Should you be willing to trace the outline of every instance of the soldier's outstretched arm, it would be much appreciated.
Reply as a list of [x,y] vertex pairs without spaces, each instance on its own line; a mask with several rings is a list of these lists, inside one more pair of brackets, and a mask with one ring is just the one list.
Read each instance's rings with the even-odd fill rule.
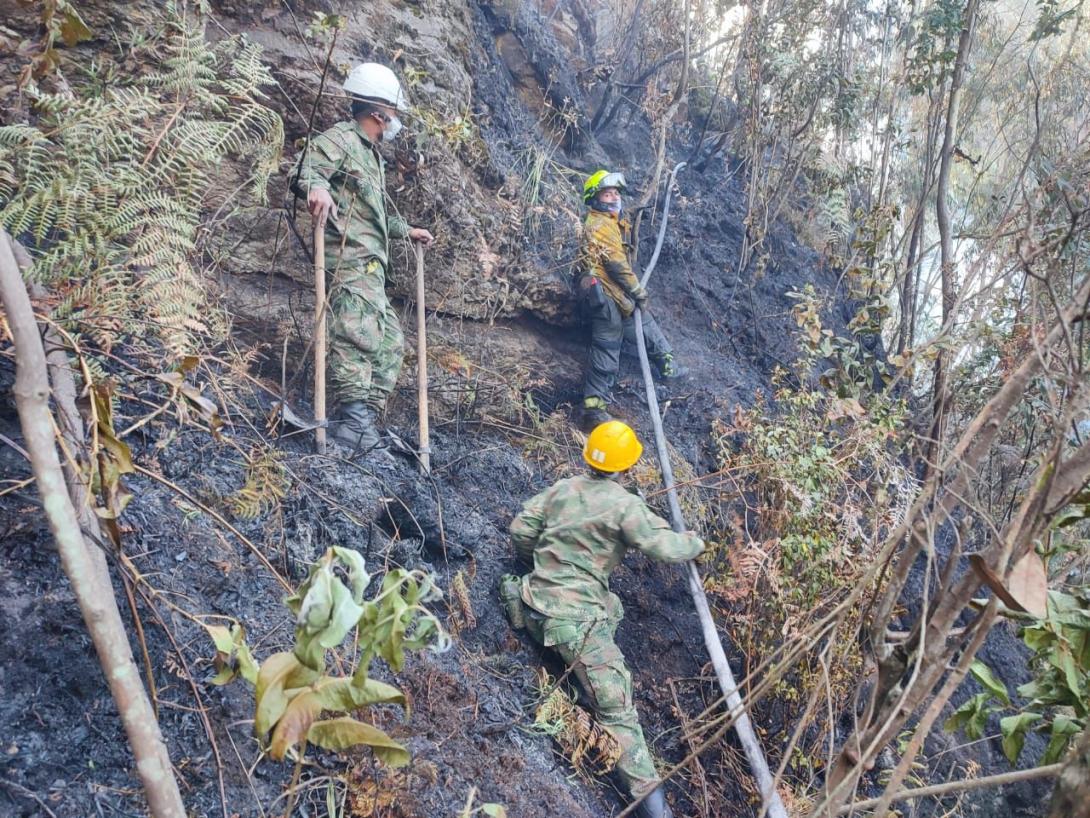
[[621,531],[627,545],[637,549],[654,559],[666,562],[683,562],[694,558],[704,550],[704,542],[692,532],[678,533],[674,532],[667,521],[652,512],[643,501],[633,496],[632,501],[624,511],[621,518]]
[[513,520],[510,526],[510,535],[518,557],[525,562],[532,562],[534,550],[543,531],[545,518],[544,511],[546,490],[536,495],[525,502],[521,511]]

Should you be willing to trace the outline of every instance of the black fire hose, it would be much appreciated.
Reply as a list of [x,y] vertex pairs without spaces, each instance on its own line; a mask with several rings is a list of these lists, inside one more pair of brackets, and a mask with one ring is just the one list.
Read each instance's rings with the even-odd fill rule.
[[[690,560],[686,565],[689,589],[700,620],[705,643],[737,734],[761,793],[764,814],[772,818],[789,818],[777,791],[762,747],[753,730],[752,723],[740,697],[716,627],[696,564]],[[654,430],[657,454],[667,495],[673,529],[679,533],[687,531],[681,510],[663,428],[661,415],[646,348],[641,310],[637,305],[634,314],[638,351],[645,387],[649,412]],[[660,227],[653,254],[640,283],[645,286],[657,263],[665,234],[673,187],[677,173],[686,165],[682,161],[674,167],[669,178]]]

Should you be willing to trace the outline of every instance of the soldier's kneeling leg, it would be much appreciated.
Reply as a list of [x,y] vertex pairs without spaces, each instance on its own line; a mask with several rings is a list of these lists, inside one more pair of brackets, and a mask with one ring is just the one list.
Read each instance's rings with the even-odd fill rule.
[[591,630],[581,644],[575,642],[558,647],[589,698],[601,724],[617,741],[623,754],[614,769],[631,795],[639,796],[656,783],[658,777],[640,725],[632,693],[632,678],[620,650],[613,640],[611,626],[604,624]]

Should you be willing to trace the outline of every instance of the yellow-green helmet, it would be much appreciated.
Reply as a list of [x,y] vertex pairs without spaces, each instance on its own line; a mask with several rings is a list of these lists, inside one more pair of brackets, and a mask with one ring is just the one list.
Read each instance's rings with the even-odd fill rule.
[[586,179],[583,191],[583,201],[587,204],[600,190],[615,188],[623,192],[628,188],[623,174],[600,169]]

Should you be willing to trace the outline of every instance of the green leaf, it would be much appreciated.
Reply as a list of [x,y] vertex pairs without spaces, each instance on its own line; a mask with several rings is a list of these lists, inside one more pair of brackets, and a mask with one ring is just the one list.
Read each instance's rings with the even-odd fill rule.
[[1058,667],[1062,670],[1067,688],[1078,701],[1082,695],[1082,683],[1080,670],[1071,651],[1066,646],[1060,645],[1054,655],[1058,654],[1059,660]]
[[335,546],[333,548],[334,553],[341,562],[349,568],[349,580],[352,590],[352,598],[357,604],[361,603],[366,589],[370,583],[371,577],[366,570],[363,556],[357,550]]
[[331,588],[333,603],[328,622],[326,626],[316,637],[318,644],[327,649],[333,648],[341,644],[345,637],[358,622],[364,611],[363,607],[355,602],[351,593],[343,583],[338,578],[334,577],[331,584]]
[[491,818],[507,818],[507,814],[505,809],[502,805],[494,803],[485,803],[480,808],[481,812]]
[[1042,719],[1041,714],[1027,712],[1003,718],[1000,722],[1002,736],[1002,748],[1011,765],[1016,764],[1024,745],[1025,733],[1033,724]]
[[250,683],[256,684],[258,667],[245,641],[245,632],[241,625],[234,623],[229,627],[201,623],[215,644],[216,652],[214,663],[218,672],[209,682],[217,686],[229,683],[239,674]]
[[1087,510],[1086,506],[1070,506],[1054,516],[1051,526],[1055,529],[1061,529],[1075,524],[1087,518]]
[[213,641],[218,652],[225,654],[229,656],[234,652],[235,646],[235,641],[229,628],[225,626],[211,625],[204,624],[204,627]]
[[392,739],[380,729],[348,717],[315,722],[310,728],[307,738],[309,742],[326,749],[337,751],[363,745],[370,746],[378,759],[393,767],[405,766],[410,760],[410,754],[404,746]]
[[991,694],[995,696],[1007,707],[1011,707],[1011,701],[1005,684],[995,676],[993,672],[986,664],[979,660],[974,660],[970,668],[971,673]]
[[1047,648],[1056,641],[1055,634],[1045,627],[1038,626],[1024,628],[1022,632],[1022,640],[1029,648],[1035,652],[1039,652]]
[[975,740],[983,738],[986,726],[988,715],[993,711],[985,706],[986,698],[981,701],[980,705],[973,713],[965,729],[965,733],[970,739]]
[[[971,738],[978,738],[982,736],[983,724],[987,714],[984,706],[990,697],[990,693],[981,693],[973,696],[957,709],[944,723],[944,729],[948,732],[954,732],[963,728]],[[976,724],[980,725],[979,730],[975,736],[971,733],[977,730]],[[983,712],[983,717],[979,716]]]
[[1027,699],[1037,699],[1041,694],[1042,690],[1042,686],[1040,682],[1036,680],[1031,681],[1018,687],[1017,691],[1020,696]]
[[253,657],[249,647],[244,640],[239,645],[237,650],[238,672],[248,683],[256,686],[259,673],[259,666]]
[[1048,595],[1049,620],[1058,630],[1060,626],[1067,626],[1082,629],[1090,629],[1090,612],[1079,599],[1069,594],[1053,590]]
[[1050,741],[1040,762],[1042,766],[1058,762],[1062,759],[1073,737],[1077,735],[1083,730],[1084,726],[1080,721],[1063,715],[1057,715],[1053,721]]

